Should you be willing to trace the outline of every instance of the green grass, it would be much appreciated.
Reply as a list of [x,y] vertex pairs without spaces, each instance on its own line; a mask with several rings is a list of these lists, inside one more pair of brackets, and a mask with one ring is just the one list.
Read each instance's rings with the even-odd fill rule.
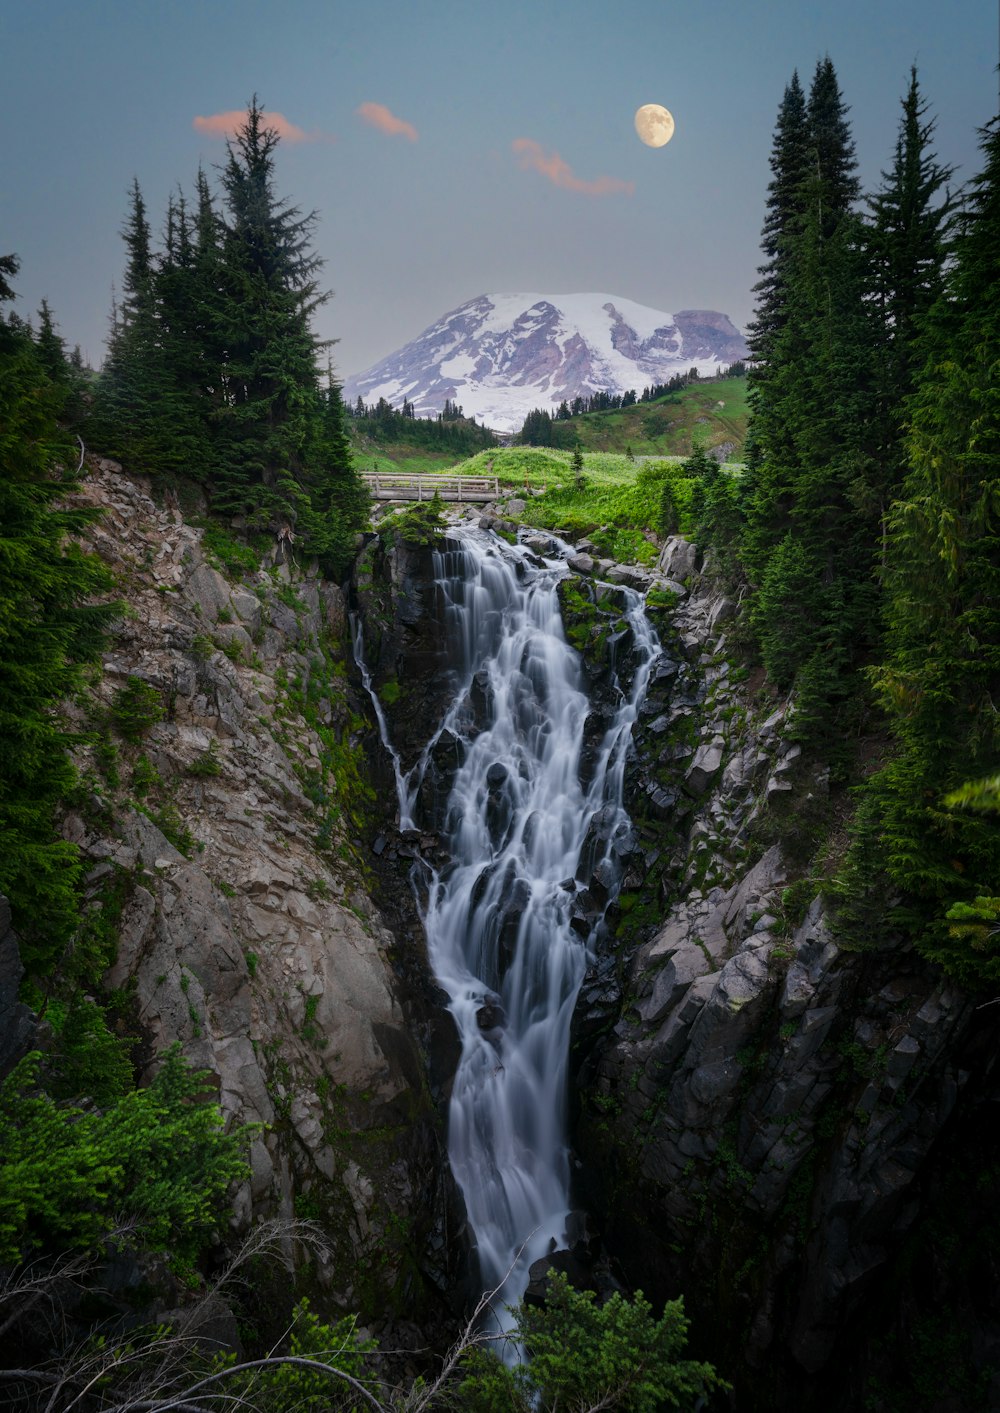
[[560,445],[572,446],[577,440],[584,451],[624,452],[628,446],[636,456],[689,456],[697,439],[708,449],[732,442],[729,459],[740,459],[746,436],[747,420],[746,381],[743,377],[696,383],[652,402],[614,411],[591,413],[553,424]]
[[446,452],[414,452],[412,447],[400,445],[380,445],[374,450],[354,450],[354,463],[357,470],[362,473],[380,471],[387,474],[394,473],[411,475],[418,474],[445,473],[455,464],[454,454]]
[[532,493],[544,488],[544,494],[530,494],[518,519],[526,525],[578,534],[591,534],[601,553],[626,561],[651,562],[656,556],[655,547],[643,538],[642,531],[657,527],[664,463],[634,464],[622,455],[584,453],[583,486],[577,486],[570,453],[528,448],[513,448],[478,454],[459,468],[463,475],[485,474],[485,462],[493,458],[493,472],[511,497],[523,496],[526,483]]
[[[709,449],[731,442],[730,459],[740,460],[746,436],[747,420],[746,378],[699,381],[653,402],[619,410],[590,413],[552,424],[558,448],[569,451],[578,441],[584,452],[624,453],[629,446],[635,456],[689,456],[697,439]],[[412,444],[374,442],[365,436],[363,425],[348,419],[355,464],[361,473],[379,469],[409,474],[445,472],[455,464],[454,453],[414,448]],[[490,448],[473,459],[482,466],[498,450]]]

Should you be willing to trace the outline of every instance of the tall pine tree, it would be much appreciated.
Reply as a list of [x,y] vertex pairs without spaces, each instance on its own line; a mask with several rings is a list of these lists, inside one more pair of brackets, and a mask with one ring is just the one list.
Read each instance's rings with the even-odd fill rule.
[[774,152],[782,154],[781,183],[775,177],[764,237],[765,264],[756,337],[759,362],[753,373],[752,419],[754,447],[741,556],[754,588],[751,615],[768,673],[780,688],[797,690],[799,731],[826,747],[833,742],[857,687],[851,675],[870,640],[869,626],[874,618],[872,559],[859,493],[870,473],[872,376],[866,318],[866,273],[859,218],[852,207],[858,195],[853,144],[832,63],[826,58],[818,65],[803,113],[800,90],[790,85],[783,102]]
[[887,651],[875,681],[898,743],[896,757],[870,783],[854,855],[855,877],[862,871],[859,852],[877,847],[893,888],[903,896],[899,914],[923,948],[966,982],[1000,982],[1000,826],[995,817],[946,809],[942,797],[968,781],[997,774],[1000,764],[1000,279],[1000,118],[983,131],[984,170],[976,180],[954,244],[955,263],[946,278],[946,295],[927,321],[921,352],[927,360],[909,409],[909,468],[891,517],[887,556]]
[[226,354],[226,397],[219,414],[219,472],[212,499],[219,507],[245,516],[258,528],[278,528],[279,521],[294,524],[302,508],[298,487],[302,481],[314,420],[320,412],[316,359],[321,344],[310,328],[311,315],[329,296],[319,290],[316,276],[322,261],[309,250],[316,213],[304,214],[274,194],[274,169],[278,132],[266,126],[262,109],[253,98],[245,122],[232,141],[221,178],[228,214],[223,253],[223,293],[219,332]]
[[930,147],[935,125],[920,92],[916,69],[912,68],[891,168],[883,173],[880,188],[869,200],[871,217],[868,232],[872,279],[873,344],[877,351],[877,462],[879,473],[869,485],[882,530],[889,501],[898,493],[906,465],[904,435],[907,401],[914,391],[925,352],[920,335],[928,314],[943,292],[947,236],[954,205],[947,188],[953,170],[939,163]]

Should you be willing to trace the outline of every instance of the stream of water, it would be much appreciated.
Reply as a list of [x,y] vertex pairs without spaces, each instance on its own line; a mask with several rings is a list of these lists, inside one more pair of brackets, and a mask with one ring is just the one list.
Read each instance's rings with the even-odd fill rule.
[[[462,1043],[449,1112],[449,1155],[475,1237],[483,1289],[501,1288],[498,1305],[515,1304],[524,1292],[531,1263],[564,1241],[571,1200],[566,1111],[570,1023],[599,918],[582,930],[574,899],[595,871],[602,871],[615,894],[614,841],[629,830],[622,802],[624,768],[632,728],[658,647],[637,593],[624,589],[630,671],[613,680],[619,703],[595,750],[586,751],[584,729],[590,709],[578,653],[566,642],[555,586],[567,571],[561,560],[539,561],[522,549],[473,532],[435,555],[436,591],[458,681],[453,703],[414,768],[404,776],[394,751],[402,828],[412,827],[421,783],[436,744],[445,732],[457,740],[458,765],[439,829],[451,861],[430,879],[425,921],[431,966],[447,994]],[[391,747],[384,716],[373,692],[384,740]]]

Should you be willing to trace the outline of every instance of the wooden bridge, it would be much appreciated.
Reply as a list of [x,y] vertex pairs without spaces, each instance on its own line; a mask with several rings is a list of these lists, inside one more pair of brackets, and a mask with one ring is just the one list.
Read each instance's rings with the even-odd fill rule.
[[494,477],[464,476],[451,476],[439,474],[414,474],[371,472],[361,476],[375,500],[423,501],[432,499],[436,492],[443,501],[489,502],[496,499],[499,492],[498,479]]

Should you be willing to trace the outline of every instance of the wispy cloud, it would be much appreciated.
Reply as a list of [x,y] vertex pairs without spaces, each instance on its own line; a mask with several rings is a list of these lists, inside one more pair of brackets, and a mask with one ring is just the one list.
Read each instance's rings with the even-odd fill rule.
[[547,154],[539,143],[530,138],[518,138],[513,141],[512,150],[517,156],[522,169],[537,171],[556,186],[585,195],[597,197],[617,194],[634,195],[634,183],[610,176],[600,176],[592,180],[585,180],[576,176],[568,163],[555,151]]
[[[289,120],[283,113],[267,110],[264,114],[264,125],[276,131],[281,139],[290,143],[329,142],[337,140],[332,136],[319,130],[307,131]],[[221,112],[208,116],[195,116],[193,126],[196,131],[212,137],[231,138],[246,121],[247,113],[245,109]]]
[[418,132],[412,124],[392,113],[387,106],[374,102],[364,102],[354,111],[363,121],[389,136],[403,136],[412,142],[418,141]]

